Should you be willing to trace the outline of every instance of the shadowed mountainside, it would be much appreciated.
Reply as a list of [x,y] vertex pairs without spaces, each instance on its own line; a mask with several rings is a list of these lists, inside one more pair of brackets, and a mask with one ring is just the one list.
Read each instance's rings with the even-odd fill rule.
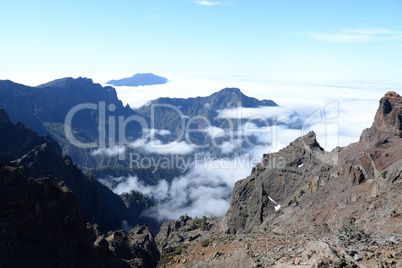
[[[157,223],[149,219],[145,219],[138,216],[144,208],[132,200],[126,204],[122,198],[115,194],[105,186],[95,179],[86,177],[77,167],[69,156],[61,154],[61,150],[58,144],[50,136],[42,137],[37,135],[33,130],[25,128],[23,124],[18,122],[14,123],[10,123],[7,113],[2,109],[0,109],[0,161],[5,165],[23,169],[25,175],[34,178],[38,178],[50,176],[55,183],[63,186],[67,186],[76,196],[85,217],[87,221],[99,224],[100,228],[104,231],[120,229],[122,225],[122,221],[126,220],[130,226],[147,223],[155,230],[157,227]],[[130,195],[126,194],[124,200],[130,200]]]
[[54,185],[51,177],[34,179],[24,176],[21,168],[0,165],[0,267],[150,267],[155,267],[159,256],[152,233],[147,226],[135,227],[128,236],[122,231],[113,232],[106,240],[103,236],[96,238],[96,230],[90,225],[86,224],[74,194],[65,187],[60,188]]

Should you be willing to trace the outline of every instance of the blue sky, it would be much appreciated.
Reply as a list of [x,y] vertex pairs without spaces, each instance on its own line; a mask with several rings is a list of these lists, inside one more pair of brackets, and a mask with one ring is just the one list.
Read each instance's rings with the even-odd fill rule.
[[0,72],[3,78],[8,73],[124,73],[151,72],[157,73],[251,75],[269,79],[292,80],[313,80],[318,78],[338,80],[386,80],[399,79],[402,69],[402,0],[371,1],[365,0],[301,1],[297,0],[229,1],[156,0],[144,1],[48,1],[0,0]]

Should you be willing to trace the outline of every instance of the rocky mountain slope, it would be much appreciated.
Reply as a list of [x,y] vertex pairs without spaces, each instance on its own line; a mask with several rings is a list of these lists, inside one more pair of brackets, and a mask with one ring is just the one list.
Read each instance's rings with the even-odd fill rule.
[[[98,104],[102,101],[107,102],[106,105],[111,104],[115,104],[117,113],[127,116],[135,114],[129,107],[124,107],[121,101],[117,99],[117,94],[114,88],[110,87],[102,87],[101,85],[93,83],[91,79],[84,78],[80,78],[75,79],[71,78],[65,78],[59,79],[34,87],[25,86],[8,80],[4,80],[0,81],[0,107],[6,110],[12,121],[19,121],[43,135],[47,134],[45,126],[41,126],[40,122],[60,123],[64,124],[67,113],[76,105],[84,103],[91,103]],[[97,113],[93,113],[83,110],[78,118],[73,123],[74,128],[84,131],[86,135],[93,138],[97,138],[98,117]]]
[[[341,223],[348,217],[358,218],[356,224],[360,225],[370,232],[385,233],[399,232],[400,222],[391,217],[392,211],[402,212],[401,202],[402,142],[401,130],[402,122],[402,97],[393,92],[389,92],[382,98],[372,127],[363,132],[359,141],[344,148],[338,148],[331,152],[325,152],[316,141],[315,134],[311,132],[299,138],[277,153],[264,155],[263,162],[254,169],[249,177],[236,183],[234,188],[231,206],[223,222],[228,233],[249,232],[256,228],[288,233],[309,230],[311,223],[320,224],[327,224],[330,230],[339,229]],[[264,167],[275,158],[278,166],[267,168]],[[282,207],[279,211],[274,210],[277,203]]]
[[324,151],[318,143],[314,132],[309,132],[278,152],[264,155],[262,162],[252,169],[250,176],[236,183],[233,191],[231,205],[224,219],[208,220],[207,229],[194,228],[193,219],[184,218],[164,223],[156,239],[163,253],[160,266],[179,267],[186,264],[198,267],[225,267],[238,264],[237,267],[335,267],[401,267],[402,263],[402,160],[402,97],[394,92],[388,92],[380,101],[380,105],[371,128],[364,130],[359,141],[343,148],[337,148],[330,152]]
[[[50,176],[54,183],[59,185],[68,187],[76,196],[86,220],[92,223],[97,223],[103,231],[120,229],[122,225],[123,220],[127,221],[129,225],[133,226],[147,222],[155,230],[157,227],[157,223],[151,220],[138,217],[142,210],[133,200],[126,205],[122,198],[115,194],[105,186],[100,183],[95,179],[84,176],[81,170],[76,166],[68,155],[62,155],[60,146],[49,136],[43,137],[36,134],[33,130],[25,128],[23,124],[18,122],[14,123],[10,122],[7,113],[2,109],[0,109],[0,162],[4,165],[11,166],[23,170],[24,174],[33,178],[38,178]],[[130,195],[125,195],[125,199],[130,199]]]
[[[17,121],[21,122],[41,135],[50,135],[59,143],[62,148],[64,153],[68,154],[81,166],[95,167],[102,159],[96,159],[90,154],[91,150],[76,147],[70,143],[65,134],[65,120],[69,111],[78,105],[89,104],[97,105],[95,109],[82,109],[73,117],[71,126],[74,132],[74,137],[81,142],[88,143],[98,140],[99,134],[100,104],[104,103],[106,108],[110,105],[114,105],[116,114],[126,117],[136,114],[129,106],[124,107],[122,103],[117,97],[117,93],[113,87],[104,87],[95,83],[90,79],[80,77],[76,79],[70,78],[66,78],[58,79],[36,87],[31,87],[15,83],[8,80],[4,80],[0,81],[0,107],[6,110],[13,122]],[[138,125],[133,122],[127,129],[127,136],[139,137]],[[108,129],[108,121],[104,127]]]
[[102,235],[96,239],[94,227],[86,224],[78,203],[73,193],[66,187],[60,188],[54,185],[51,177],[33,179],[23,175],[24,171],[20,168],[0,165],[0,267],[155,267],[159,256],[152,233],[147,226],[137,227],[127,235],[121,231],[115,232],[105,239]]

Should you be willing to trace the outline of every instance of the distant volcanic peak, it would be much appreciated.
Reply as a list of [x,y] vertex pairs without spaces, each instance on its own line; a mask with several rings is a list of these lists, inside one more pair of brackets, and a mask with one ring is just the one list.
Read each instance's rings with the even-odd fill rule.
[[111,80],[106,83],[111,85],[118,86],[142,86],[153,85],[164,84],[168,82],[168,79],[164,77],[156,75],[152,73],[137,73],[131,77],[119,79],[117,80]]
[[133,77],[150,76],[161,77],[152,73],[138,73],[132,76]]

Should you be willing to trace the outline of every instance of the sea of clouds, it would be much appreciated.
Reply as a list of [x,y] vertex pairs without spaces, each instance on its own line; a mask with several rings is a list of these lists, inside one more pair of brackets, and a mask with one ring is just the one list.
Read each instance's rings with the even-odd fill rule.
[[[135,87],[115,87],[120,100],[134,108],[146,105],[149,101],[161,97],[171,97],[184,98],[209,95],[226,87],[238,87],[245,95],[261,99],[270,99],[276,102],[280,107],[237,108],[219,110],[219,116],[234,118],[241,114],[242,118],[275,118],[282,123],[272,127],[258,127],[250,124],[245,128],[257,130],[247,133],[265,146],[257,146],[244,150],[237,150],[241,143],[239,139],[245,136],[244,132],[222,146],[221,153],[239,152],[234,159],[203,159],[191,164],[190,170],[184,175],[173,179],[172,183],[162,180],[155,186],[145,185],[140,178],[132,177],[111,178],[102,181],[118,194],[136,189],[152,198],[160,204],[145,213],[161,221],[169,219],[173,220],[184,214],[192,216],[224,216],[230,204],[230,198],[235,182],[248,176],[252,168],[261,158],[264,153],[276,152],[297,138],[311,130],[315,131],[320,145],[327,150],[331,150],[338,146],[345,146],[358,140],[362,131],[371,125],[381,97],[389,90],[399,90],[397,81],[333,81],[269,80],[248,76],[157,74],[169,78],[169,83],[162,85]],[[17,73],[14,77],[26,77],[27,81],[13,79],[13,74],[8,73],[7,78],[33,86],[58,78],[68,76],[76,77],[83,76],[93,78],[94,82],[103,83],[109,80],[131,76],[133,74],[55,74],[43,76],[36,74],[32,77]],[[164,156],[172,154],[191,154],[195,151],[188,142],[182,141],[164,144],[161,140],[155,139],[152,144],[148,139],[140,149],[146,152]],[[92,155],[101,155],[114,156],[123,153],[133,148],[116,147],[102,148],[92,151]],[[229,134],[214,125],[204,131],[209,135],[217,137],[224,137]],[[155,134],[163,136],[172,134],[165,130],[148,129],[148,135]]]
[[[246,177],[250,172],[252,167],[260,160],[263,153],[276,152],[297,138],[311,130],[315,130],[319,144],[327,150],[331,150],[337,146],[345,146],[358,140],[362,131],[371,125],[381,97],[389,90],[400,91],[401,81],[333,81],[317,79],[310,81],[283,79],[266,79],[252,76],[167,74],[157,74],[169,78],[169,83],[162,85],[135,87],[115,87],[119,98],[124,103],[136,108],[146,104],[150,101],[162,97],[184,98],[209,95],[226,87],[238,87],[245,95],[261,99],[270,99],[276,102],[280,107],[262,107],[253,109],[243,108],[241,113],[244,118],[259,116],[270,118],[275,117],[285,121],[285,124],[279,124],[274,128],[259,128],[260,132],[250,133],[264,146],[252,148],[245,152],[241,150],[235,159],[211,160],[205,159],[191,165],[191,170],[185,175],[175,178],[170,184],[164,180],[153,186],[143,184],[141,178],[133,177],[111,178],[102,182],[111,187],[114,192],[121,193],[136,190],[148,195],[158,202],[158,206],[145,213],[161,221],[168,219],[173,220],[184,214],[192,216],[213,215],[219,217],[224,215],[230,204],[230,197],[235,182]],[[0,75],[19,83],[34,86],[62,77],[76,77],[81,76],[91,78],[97,83],[104,83],[109,80],[132,76],[132,73],[90,73],[86,74],[58,73],[1,73]],[[167,144],[155,139],[154,144],[163,148],[157,148],[148,142],[140,149],[147,152],[167,156],[172,153],[177,154],[191,154],[195,150],[185,141]],[[93,155],[113,156],[124,153],[132,148],[115,146],[108,148],[101,148],[92,152]],[[234,139],[221,148],[222,153],[230,153],[236,150],[240,143],[238,139]],[[211,135],[223,136],[228,134],[212,125],[211,128],[204,130]],[[235,118],[239,111],[234,109],[220,110],[219,115]],[[148,134],[170,135],[166,130],[150,130]]]
[[[201,215],[223,217],[230,205],[230,198],[235,182],[248,176],[251,170],[260,160],[263,153],[277,152],[295,139],[312,130],[316,132],[319,143],[325,150],[331,150],[338,146],[345,146],[358,140],[362,131],[371,125],[381,97],[387,92],[390,84],[375,82],[316,83],[271,81],[254,79],[249,77],[232,77],[172,76],[168,84],[142,87],[116,87],[119,98],[133,108],[145,105],[151,100],[164,96],[184,98],[209,95],[225,87],[239,87],[244,94],[261,99],[270,99],[276,102],[280,107],[267,107],[249,108],[237,107],[218,111],[218,116],[233,118],[254,119],[275,119],[279,122],[274,126],[259,127],[252,123],[241,127],[248,129],[248,133],[244,134],[244,128],[242,134],[235,133],[235,138],[229,141],[220,148],[222,153],[233,153],[241,143],[239,139],[248,135],[257,139],[259,145],[245,150],[237,150],[236,158],[224,159],[224,164],[218,162],[223,159],[209,159],[192,163],[190,171],[184,175],[173,179],[170,184],[164,180],[153,186],[145,185],[138,177],[127,177],[113,178],[103,181],[106,185],[117,185],[112,189],[118,194],[135,190],[146,194],[160,204],[144,213],[160,221],[176,219],[183,214],[201,217]],[[169,144],[163,144],[160,140],[156,140],[156,145],[168,145],[163,148],[157,148],[146,142],[142,149],[150,153],[165,155],[173,153],[178,154],[190,154],[195,150],[185,141]],[[227,131],[211,125],[205,131],[209,136],[222,137],[229,135]],[[159,132],[164,130],[150,130]]]

